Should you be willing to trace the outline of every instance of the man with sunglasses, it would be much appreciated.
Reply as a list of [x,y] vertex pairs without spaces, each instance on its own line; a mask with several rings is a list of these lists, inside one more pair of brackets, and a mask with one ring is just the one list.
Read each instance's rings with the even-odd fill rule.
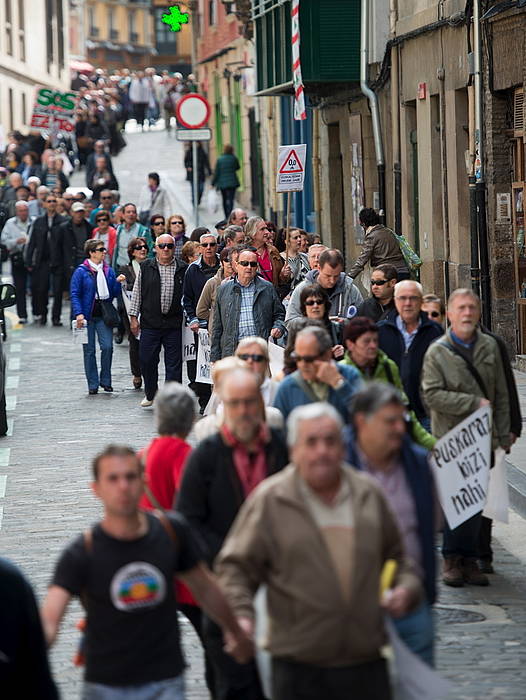
[[71,276],[76,268],[86,259],[84,248],[86,241],[91,238],[93,229],[90,223],[86,219],[86,209],[84,203],[78,202],[74,202],[71,207],[71,214],[69,219],[65,223],[61,224],[60,229],[62,240],[64,267],[64,273],[65,281],[68,286]]
[[105,211],[111,216],[114,212],[117,207],[111,190],[105,189],[101,191],[99,198],[100,202],[99,206],[94,209],[90,214],[89,221],[92,226],[95,224],[97,214],[101,211]]
[[211,361],[214,362],[224,357],[233,355],[240,340],[248,336],[258,336],[266,339],[270,336],[276,339],[280,338],[285,330],[284,320],[285,310],[272,283],[261,278],[257,273],[259,264],[256,249],[252,247],[247,247],[240,252],[236,265],[236,276],[221,285],[217,291],[213,332],[211,342]]
[[[197,314],[197,305],[206,282],[217,274],[220,267],[220,258],[217,252],[217,239],[212,233],[208,232],[200,235],[200,243],[201,253],[198,259],[189,265],[184,278],[183,297],[183,304],[187,322],[190,328],[194,332],[197,346],[198,339],[197,332],[201,326]],[[187,362],[187,370],[190,387],[198,397],[202,412],[210,399],[211,389],[210,385],[195,382],[198,363],[194,360]]]
[[25,258],[26,266],[31,273],[32,297],[32,306],[34,321],[46,326],[47,320],[50,280],[52,285],[53,295],[52,320],[54,326],[62,326],[61,318],[63,288],[64,284],[64,268],[61,224],[67,222],[65,218],[57,213],[57,196],[53,194],[47,194],[44,205],[46,213],[34,221],[31,230],[29,243],[27,244]]
[[362,381],[359,373],[355,368],[334,362],[332,354],[333,341],[325,329],[315,326],[309,326],[297,333],[292,358],[297,362],[297,370],[288,376],[281,382],[273,405],[280,410],[285,420],[296,407],[321,401],[328,403],[336,409],[346,424],[349,417],[348,409],[350,400],[354,393],[362,388]]
[[[145,388],[145,397],[141,403],[143,407],[151,406],[158,388],[158,366],[161,347],[164,347],[165,380],[182,382],[182,335],[183,311],[181,302],[184,276],[187,268],[186,263],[174,257],[175,243],[173,237],[168,234],[163,234],[157,238],[155,245],[155,259],[148,259],[142,262],[134,284],[130,309],[130,329],[136,337],[140,330],[139,349],[140,362]],[[138,318],[140,314],[140,327]]]
[[375,322],[383,320],[387,315],[391,311],[395,308],[394,299],[394,288],[397,282],[397,270],[393,265],[387,264],[383,264],[376,267],[373,271],[371,275],[370,287],[372,296],[364,300],[357,310],[357,316],[363,316],[369,318]]

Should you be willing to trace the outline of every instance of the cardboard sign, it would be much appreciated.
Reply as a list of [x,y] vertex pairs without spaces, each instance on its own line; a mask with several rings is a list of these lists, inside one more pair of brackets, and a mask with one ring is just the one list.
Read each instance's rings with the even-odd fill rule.
[[306,153],[306,144],[279,146],[277,170],[276,192],[302,191],[304,186]]
[[182,352],[183,362],[195,360],[197,355],[196,350],[196,342],[194,333],[188,326],[184,326],[182,336]]
[[491,457],[492,413],[489,405],[479,409],[465,419],[438,441],[430,454],[430,462],[434,475],[441,504],[450,528],[454,529],[477,513],[481,512],[486,504]]
[[32,130],[48,132],[56,132],[61,131],[73,134],[75,126],[75,112],[79,95],[76,91],[62,92],[45,87],[37,86],[32,116],[30,126]]
[[212,384],[211,373],[210,353],[211,351],[209,335],[207,330],[199,329],[198,334],[197,369],[196,376],[196,382]]

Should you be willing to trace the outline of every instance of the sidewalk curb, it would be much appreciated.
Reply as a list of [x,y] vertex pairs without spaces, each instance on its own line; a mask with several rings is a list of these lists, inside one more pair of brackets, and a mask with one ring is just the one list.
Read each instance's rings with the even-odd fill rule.
[[510,504],[518,514],[525,518],[526,518],[526,474],[522,471],[506,460]]

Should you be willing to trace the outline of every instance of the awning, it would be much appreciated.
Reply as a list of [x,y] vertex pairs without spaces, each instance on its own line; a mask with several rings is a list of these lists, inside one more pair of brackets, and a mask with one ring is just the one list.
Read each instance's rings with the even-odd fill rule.
[[70,62],[70,69],[77,72],[84,73],[92,73],[94,70],[94,66],[86,61],[74,60]]

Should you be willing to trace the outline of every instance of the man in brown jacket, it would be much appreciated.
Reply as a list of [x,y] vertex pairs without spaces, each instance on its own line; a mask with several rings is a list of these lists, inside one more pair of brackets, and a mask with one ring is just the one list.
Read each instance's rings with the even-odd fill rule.
[[365,235],[362,253],[359,256],[349,272],[349,276],[354,279],[361,273],[368,261],[373,269],[381,264],[391,264],[397,269],[397,277],[398,281],[409,278],[409,271],[399,245],[391,230],[382,225],[379,217],[375,210],[370,208],[360,210],[359,216],[360,224],[365,231]]
[[304,700],[364,698],[371,700],[389,700],[391,696],[386,666],[379,649],[384,642],[383,613],[379,595],[381,569],[389,558],[398,563],[394,586],[383,601],[384,609],[393,616],[401,616],[418,603],[421,593],[419,581],[404,559],[400,534],[393,516],[379,488],[368,478],[350,469],[343,461],[342,422],[337,412],[325,403],[314,403],[294,410],[288,420],[288,439],[292,462],[285,470],[262,483],[242,507],[216,562],[221,584],[244,629],[251,633],[254,619],[253,596],[262,582],[267,585],[269,628],[268,647],[272,656],[272,700]]

